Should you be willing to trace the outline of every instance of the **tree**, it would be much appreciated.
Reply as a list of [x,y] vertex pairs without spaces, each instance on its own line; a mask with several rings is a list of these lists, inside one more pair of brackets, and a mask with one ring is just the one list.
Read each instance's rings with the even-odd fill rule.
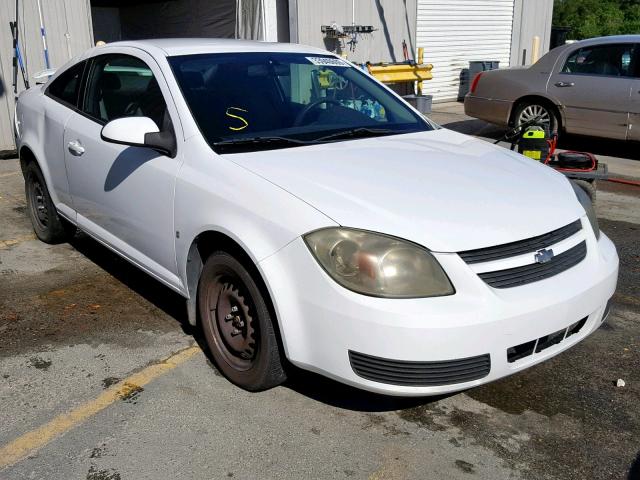
[[569,38],[578,40],[592,37],[621,34],[640,34],[640,0],[555,0],[553,16],[553,25],[571,27]]

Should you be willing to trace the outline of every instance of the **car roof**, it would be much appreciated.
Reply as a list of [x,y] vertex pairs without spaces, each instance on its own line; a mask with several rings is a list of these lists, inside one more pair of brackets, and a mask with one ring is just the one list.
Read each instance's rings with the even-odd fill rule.
[[133,47],[148,51],[161,50],[168,56],[207,53],[246,52],[272,52],[328,54],[329,52],[315,47],[298,44],[255,41],[220,38],[165,38],[161,39],[150,39],[131,41],[124,41],[109,43],[104,46],[111,47]]
[[583,45],[602,44],[625,43],[640,43],[640,35],[613,35],[611,36],[607,36],[591,38],[578,41],[569,45]]

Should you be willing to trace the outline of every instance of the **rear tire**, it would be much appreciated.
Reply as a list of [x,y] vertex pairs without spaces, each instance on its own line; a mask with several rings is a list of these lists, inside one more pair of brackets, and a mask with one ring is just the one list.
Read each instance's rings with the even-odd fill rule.
[[286,376],[271,313],[266,299],[252,275],[242,263],[226,252],[218,251],[210,255],[203,268],[198,287],[198,306],[202,328],[211,356],[217,368],[233,383],[248,391],[261,391],[277,386],[286,380]]
[[540,115],[543,117],[539,120],[546,124],[550,133],[556,131],[558,134],[560,125],[555,108],[550,107],[547,103],[540,101],[532,100],[528,100],[519,104],[514,112],[513,121],[514,126],[517,126]]
[[66,242],[76,233],[76,227],[61,217],[57,212],[47,188],[47,186],[41,171],[36,162],[31,162],[26,166],[25,173],[25,193],[28,213],[35,233],[38,238],[45,243],[54,244]]

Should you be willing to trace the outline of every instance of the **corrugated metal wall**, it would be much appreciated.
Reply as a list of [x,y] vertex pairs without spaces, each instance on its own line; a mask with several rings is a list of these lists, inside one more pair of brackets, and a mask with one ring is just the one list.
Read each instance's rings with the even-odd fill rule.
[[[406,41],[410,56],[415,53],[416,0],[355,0],[355,24],[374,26],[377,30],[369,35],[361,36],[354,52],[347,51],[347,57],[354,62],[362,62],[366,61],[377,62],[403,61],[402,40]],[[326,39],[321,30],[321,25],[330,25],[334,22],[341,26],[352,24],[352,2],[348,0],[297,0],[297,15],[294,14],[297,25],[297,42],[331,50],[335,48],[335,41]]]
[[469,61],[478,60],[499,61],[501,67],[509,66],[510,60],[514,5],[514,0],[452,0],[445,2],[438,0],[418,0],[417,27],[417,47],[425,47],[425,61],[433,64],[433,80],[424,82],[424,92],[434,96],[434,101],[443,101],[456,100],[460,93],[460,81],[469,65]]
[[525,0],[516,0],[514,15],[514,19],[513,36],[511,54],[511,65],[530,65],[534,36],[539,36],[541,41],[540,46],[540,56],[544,55],[549,49],[553,10],[554,0],[537,0],[533,2]]
[[[71,56],[75,56],[92,46],[92,32],[89,0],[43,0],[42,5],[51,67],[58,67],[67,62]],[[15,0],[1,0],[0,5],[0,74],[5,91],[0,100],[0,151],[13,150],[14,145],[12,121],[14,101],[12,85],[12,62],[13,54],[11,34],[8,23],[15,19]],[[30,82],[34,84],[33,75],[45,68],[36,0],[20,0],[20,39],[22,52]],[[19,90],[24,89],[20,73],[18,79]]]

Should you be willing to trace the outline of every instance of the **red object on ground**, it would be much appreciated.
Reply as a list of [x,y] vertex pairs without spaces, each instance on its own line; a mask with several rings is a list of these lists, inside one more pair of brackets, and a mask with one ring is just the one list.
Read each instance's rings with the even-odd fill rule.
[[640,187],[640,181],[636,181],[623,179],[619,178],[607,178],[606,180],[610,182],[618,183],[635,186]]

